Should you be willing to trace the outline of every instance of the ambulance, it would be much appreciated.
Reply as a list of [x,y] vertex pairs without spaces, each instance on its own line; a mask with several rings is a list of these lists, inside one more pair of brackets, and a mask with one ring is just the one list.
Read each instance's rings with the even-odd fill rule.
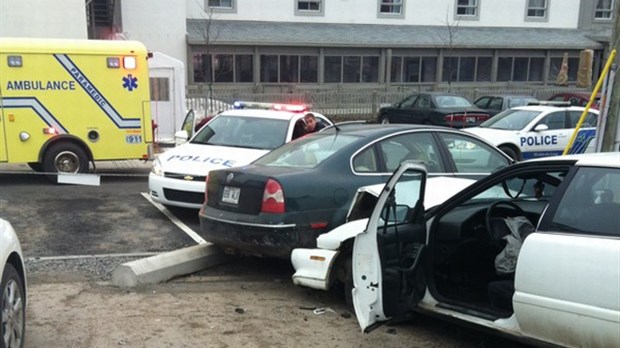
[[149,54],[143,43],[132,41],[0,38],[0,163],[26,163],[35,171],[49,173],[86,173],[90,170],[89,162],[100,161],[138,159],[148,160],[152,156],[153,128],[150,111],[149,77],[147,61]]

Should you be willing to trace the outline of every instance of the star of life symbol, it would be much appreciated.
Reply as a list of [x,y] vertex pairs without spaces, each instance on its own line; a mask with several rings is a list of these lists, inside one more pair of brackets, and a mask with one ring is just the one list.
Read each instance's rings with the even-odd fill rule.
[[137,78],[132,76],[132,74],[128,74],[127,77],[123,77],[123,88],[127,88],[130,93],[133,89],[137,89],[138,86],[137,81],[138,80]]

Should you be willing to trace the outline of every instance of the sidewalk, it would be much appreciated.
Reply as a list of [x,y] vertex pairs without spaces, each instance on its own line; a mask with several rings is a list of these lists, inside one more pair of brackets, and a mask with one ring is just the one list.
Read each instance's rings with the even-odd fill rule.
[[[141,169],[150,170],[152,166],[152,160],[145,161],[143,160],[120,160],[118,161],[95,161],[95,166],[96,170],[93,170],[91,163],[91,172],[96,173],[102,171],[106,171],[134,169]],[[0,163],[0,173],[11,172],[34,172],[26,163]]]

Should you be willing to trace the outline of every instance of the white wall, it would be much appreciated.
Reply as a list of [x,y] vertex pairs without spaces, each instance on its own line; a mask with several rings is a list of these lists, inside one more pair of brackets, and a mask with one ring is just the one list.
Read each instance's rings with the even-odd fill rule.
[[[454,15],[456,0],[404,0],[405,8],[405,18],[378,18],[378,0],[323,0],[325,7],[323,16],[305,16],[295,15],[295,0],[236,0],[236,13],[222,13],[214,12],[212,19],[229,20],[241,20],[338,23],[414,25],[443,25],[456,23]],[[549,20],[544,22],[537,22],[525,21],[526,0],[479,0],[480,15],[478,20],[460,20],[458,26],[538,27],[553,28],[577,28],[579,11],[579,5],[582,0],[549,0]],[[207,17],[202,8],[206,0],[186,0],[187,18],[201,19]]]
[[177,59],[183,62],[187,62],[186,39],[186,19],[185,0],[131,0],[127,1],[122,1],[122,18],[123,33],[126,38],[130,40],[136,40],[144,43],[149,51],[158,51]]
[[84,0],[0,0],[0,36],[9,37],[54,38],[88,39],[85,2]]

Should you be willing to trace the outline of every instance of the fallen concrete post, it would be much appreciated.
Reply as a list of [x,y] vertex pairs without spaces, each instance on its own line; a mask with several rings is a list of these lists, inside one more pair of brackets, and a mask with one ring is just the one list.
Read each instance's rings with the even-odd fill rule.
[[226,254],[220,249],[212,244],[206,243],[156,255],[149,257],[125,263],[117,267],[112,274],[112,282],[115,286],[124,287],[133,287],[143,284],[149,284],[163,282],[178,276],[190,274],[234,259],[234,256]]

